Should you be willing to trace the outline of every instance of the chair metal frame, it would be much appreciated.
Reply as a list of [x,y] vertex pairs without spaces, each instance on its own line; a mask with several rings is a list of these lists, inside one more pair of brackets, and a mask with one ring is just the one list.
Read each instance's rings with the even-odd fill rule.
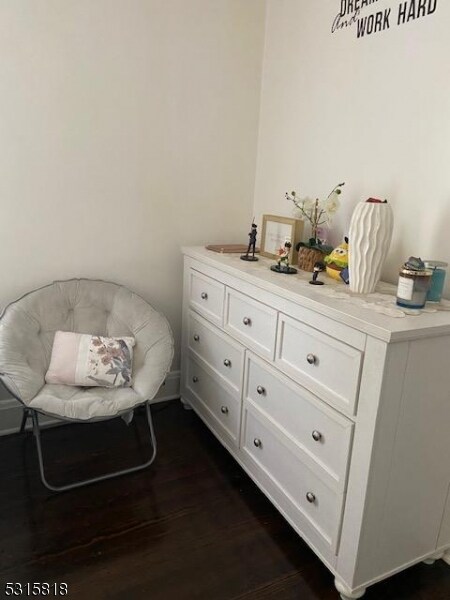
[[[155,459],[157,451],[157,446],[150,406],[148,400],[145,404],[147,420],[150,435],[152,450],[152,454],[149,460],[139,465],[105,474],[97,477],[90,478],[61,486],[57,486],[49,483],[45,474],[43,452],[41,438],[41,429],[39,423],[39,412],[29,407],[24,407],[20,431],[23,434],[28,418],[32,419],[34,438],[35,436],[41,480],[44,486],[52,492],[62,492],[81,487],[102,481],[143,470],[150,466]],[[71,421],[80,423],[81,421]],[[98,419],[102,421],[107,419]]]

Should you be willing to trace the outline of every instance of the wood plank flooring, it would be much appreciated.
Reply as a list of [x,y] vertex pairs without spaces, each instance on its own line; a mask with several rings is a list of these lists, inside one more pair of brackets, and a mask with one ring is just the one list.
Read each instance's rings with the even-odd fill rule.
[[[40,483],[33,437],[29,434],[0,438],[0,598],[6,582],[67,582],[70,600],[338,600],[332,576],[206,428],[192,411],[184,411],[178,401],[153,407],[158,446],[156,463],[146,471],[61,494],[51,494]],[[144,459],[146,455],[144,414],[140,413],[129,428],[120,420],[88,425],[68,425],[43,431],[43,439],[47,460],[53,464],[48,478],[58,483],[118,468]],[[365,597],[369,600],[450,600],[450,567],[439,560],[433,566],[419,565],[369,589]],[[79,466],[87,457],[90,462],[89,468]]]

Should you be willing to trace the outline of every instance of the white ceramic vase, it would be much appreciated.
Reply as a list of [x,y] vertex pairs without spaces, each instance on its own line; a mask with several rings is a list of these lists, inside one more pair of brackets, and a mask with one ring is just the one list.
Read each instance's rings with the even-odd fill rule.
[[352,215],[349,231],[349,285],[352,292],[367,294],[373,292],[380,278],[383,264],[388,252],[392,237],[393,225],[393,213],[389,203],[369,199],[368,201],[358,203]]

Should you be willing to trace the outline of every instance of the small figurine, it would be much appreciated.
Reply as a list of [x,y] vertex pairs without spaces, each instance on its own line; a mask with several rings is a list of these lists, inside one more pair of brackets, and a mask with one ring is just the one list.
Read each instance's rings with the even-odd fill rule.
[[289,267],[289,255],[292,245],[290,241],[286,240],[283,246],[280,247],[278,251],[278,257],[277,261],[278,267],[281,270],[282,263],[284,268]]
[[348,238],[344,237],[345,241],[335,248],[329,255],[324,258],[324,262],[327,264],[326,269],[327,275],[338,281],[342,280],[341,274],[344,269],[348,267]]
[[[248,248],[246,254],[240,256],[241,260],[254,262],[260,260],[255,255],[256,247],[257,229],[257,225],[255,224],[254,219],[251,226],[251,230],[248,235],[249,235],[249,241]],[[250,256],[250,252],[252,253]]]
[[292,246],[291,241],[287,238],[284,243],[284,245],[279,248],[278,253],[277,265],[273,265],[270,267],[272,271],[280,273],[289,274],[293,274],[297,273],[297,269],[290,267],[289,258]]
[[318,280],[318,277],[319,273],[325,271],[326,267],[326,265],[322,262],[319,261],[315,263],[314,267],[312,280],[309,281],[310,284],[315,285],[324,285],[323,281]]

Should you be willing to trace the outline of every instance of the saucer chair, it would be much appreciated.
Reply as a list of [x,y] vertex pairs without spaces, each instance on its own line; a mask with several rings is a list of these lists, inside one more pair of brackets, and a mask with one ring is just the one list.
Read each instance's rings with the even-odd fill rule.
[[[54,283],[30,292],[7,306],[0,318],[0,379],[9,392],[22,403],[24,411],[21,428],[23,432],[28,417],[32,419],[42,482],[51,491],[63,491],[144,469],[152,463],[156,455],[156,443],[150,407],[150,403],[165,380],[173,358],[173,336],[167,320],[140,297],[123,286],[106,281],[83,279],[73,279]],[[50,485],[45,475],[39,420],[39,413],[65,421],[86,423],[110,419],[119,416],[129,420],[135,408],[145,404],[153,455],[144,464],[61,486]],[[134,336],[132,387],[105,388],[101,387],[81,387],[45,383],[45,375],[49,367],[54,335],[57,330],[110,337]]]

